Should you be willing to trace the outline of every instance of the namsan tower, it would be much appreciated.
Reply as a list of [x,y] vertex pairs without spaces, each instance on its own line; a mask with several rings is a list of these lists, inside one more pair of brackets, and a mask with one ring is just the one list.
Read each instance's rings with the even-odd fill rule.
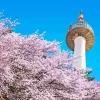
[[72,67],[82,69],[86,69],[86,59],[85,52],[89,50],[93,46],[94,42],[94,34],[93,30],[90,25],[86,22],[84,20],[83,15],[81,10],[80,13],[78,21],[71,25],[70,25],[66,38],[66,42],[69,48],[73,51],[74,51],[74,57],[80,57],[81,60],[73,64]]

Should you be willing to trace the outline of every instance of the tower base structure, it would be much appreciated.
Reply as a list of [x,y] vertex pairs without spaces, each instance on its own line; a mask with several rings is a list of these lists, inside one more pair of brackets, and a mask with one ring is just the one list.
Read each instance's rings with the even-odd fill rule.
[[79,58],[80,60],[78,62],[74,63],[72,67],[80,69],[86,69],[86,63],[85,50],[86,41],[84,37],[80,36],[79,36],[75,38],[74,43],[74,57],[81,57]]

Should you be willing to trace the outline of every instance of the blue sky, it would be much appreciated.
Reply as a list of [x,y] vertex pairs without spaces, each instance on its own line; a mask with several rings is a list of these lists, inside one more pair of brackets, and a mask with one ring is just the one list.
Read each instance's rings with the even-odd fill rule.
[[100,25],[99,27],[100,19],[100,1],[98,0],[1,0],[0,3],[0,11],[4,10],[4,14],[6,18],[7,17],[14,19],[18,19],[21,24],[16,27],[15,30],[15,31],[23,34],[24,35],[32,34],[34,32],[38,29],[41,34],[44,30],[45,32],[46,30],[45,39],[51,41],[56,39],[58,41],[63,41],[62,45],[61,43],[61,48],[65,50],[70,51],[65,42],[66,35],[70,24],[71,24],[77,21],[79,14],[80,10],[82,9],[85,21],[89,23],[92,27],[94,31],[95,39],[95,43],[91,50],[89,50],[86,54],[87,67],[91,68],[93,69],[92,76],[95,76],[96,81],[100,81],[100,41]]

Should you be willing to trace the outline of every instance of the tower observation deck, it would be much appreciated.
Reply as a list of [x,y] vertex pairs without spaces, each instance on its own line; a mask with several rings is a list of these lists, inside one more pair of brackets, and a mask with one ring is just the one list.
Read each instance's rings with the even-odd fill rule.
[[90,25],[86,22],[84,20],[83,16],[82,11],[80,11],[80,15],[78,21],[71,25],[70,25],[66,38],[66,42],[69,48],[73,51],[74,51],[74,56],[81,56],[83,57],[80,63],[78,63],[75,65],[76,64],[72,65],[75,67],[76,65],[76,67],[80,66],[80,68],[86,68],[85,53],[87,51],[92,48],[92,47],[94,43],[94,34],[93,30]]

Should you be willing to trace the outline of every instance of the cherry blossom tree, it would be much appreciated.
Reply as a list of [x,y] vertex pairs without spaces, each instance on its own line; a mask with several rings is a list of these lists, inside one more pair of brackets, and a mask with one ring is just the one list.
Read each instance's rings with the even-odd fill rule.
[[38,31],[28,37],[22,36],[20,34],[13,32],[12,32],[8,30],[13,28],[11,27],[16,25],[16,22],[12,22],[8,19],[4,19],[0,21],[0,100],[100,100],[100,86],[94,81],[88,81],[85,77],[85,70],[81,70],[72,68],[69,68],[69,66],[77,61],[78,57],[74,59],[71,52],[61,51],[59,46],[59,42],[53,41],[51,42],[43,39],[43,34],[38,35]]

